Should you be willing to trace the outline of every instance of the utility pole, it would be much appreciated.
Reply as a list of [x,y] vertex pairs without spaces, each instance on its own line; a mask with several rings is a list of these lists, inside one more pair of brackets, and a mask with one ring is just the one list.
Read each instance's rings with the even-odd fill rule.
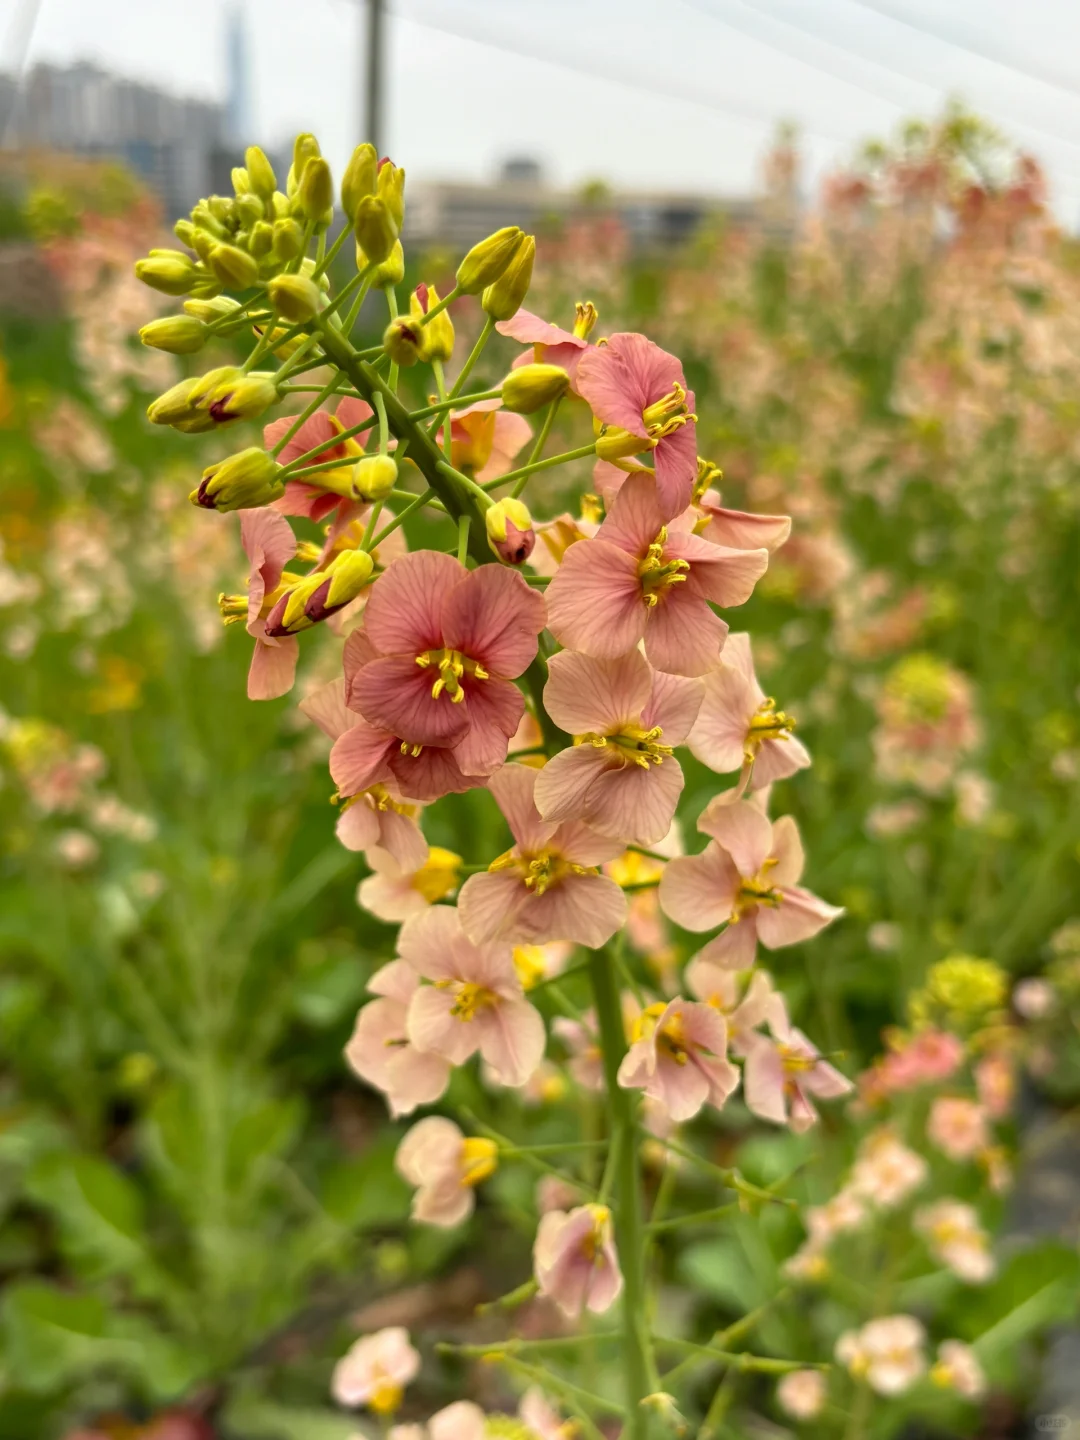
[[361,112],[363,132],[360,138],[371,143],[381,158],[383,152],[383,88],[385,57],[384,51],[385,27],[385,0],[361,0],[366,7],[366,20],[364,40],[364,58],[365,82]]

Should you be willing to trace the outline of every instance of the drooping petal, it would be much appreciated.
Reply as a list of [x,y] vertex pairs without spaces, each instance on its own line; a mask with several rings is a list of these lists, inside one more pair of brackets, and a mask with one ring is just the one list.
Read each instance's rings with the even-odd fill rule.
[[754,964],[757,944],[757,913],[747,913],[737,922],[729,924],[725,930],[706,945],[699,954],[699,960],[733,972],[749,969]]
[[695,723],[703,697],[704,687],[698,679],[658,671],[653,674],[652,692],[641,718],[643,728],[661,727],[663,744],[676,747],[684,742]]
[[673,757],[666,757],[661,764],[644,768],[634,764],[606,771],[596,779],[589,792],[587,822],[601,833],[612,838],[647,846],[662,840],[669,830],[684,782],[681,766]]
[[443,644],[443,612],[449,596],[464,577],[463,568],[454,557],[428,549],[405,555],[394,561],[372,586],[365,612],[365,629],[372,644],[383,655],[399,654],[414,657],[424,651],[441,648]]
[[[657,504],[660,513],[665,520],[672,520],[690,505],[697,468],[696,423],[689,421],[661,440],[653,453]],[[686,398],[691,409],[695,400],[691,391]]]
[[380,836],[380,826],[378,814],[362,799],[344,809],[337,822],[335,832],[340,843],[347,849],[354,852],[364,851],[378,843]]
[[478,662],[492,675],[512,679],[522,674],[537,654],[537,638],[545,623],[545,607],[542,595],[530,587],[516,571],[492,564],[481,566],[466,575],[448,596],[443,613],[443,633],[445,645]]
[[691,533],[672,534],[665,548],[665,555],[687,560],[691,565],[686,587],[713,603],[726,608],[742,605],[749,599],[756,584],[768,567],[768,553],[765,549],[751,550],[726,549]]
[[643,600],[636,558],[613,544],[595,539],[579,541],[567,550],[558,571],[547,588],[546,599],[549,628],[561,644],[599,658],[617,658],[635,647],[644,636],[648,611]]
[[719,665],[704,676],[704,696],[694,725],[686,741],[695,757],[719,774],[740,769],[743,763],[750,723],[759,702],[746,676],[736,667],[727,663],[728,650],[734,640],[745,637],[728,635]]
[[538,772],[531,767],[515,763],[506,765],[490,779],[488,786],[505,818],[515,840],[523,851],[533,853],[542,849],[555,834],[556,826],[542,820],[534,802],[534,793]]
[[534,797],[535,803],[541,815],[547,820],[556,822],[585,817],[590,813],[589,790],[594,781],[605,772],[609,764],[606,748],[598,748],[588,744],[566,748],[559,752],[538,771]]
[[760,940],[768,948],[773,949],[810,939],[843,914],[842,908],[831,906],[801,887],[788,886],[781,888],[781,903],[775,907],[760,907],[757,917],[757,927]]
[[701,533],[708,541],[735,549],[751,549],[764,548],[772,553],[783,545],[789,537],[791,529],[790,516],[756,514],[725,508],[720,505],[719,497],[715,491],[709,490],[702,498],[700,505],[709,522]]
[[541,344],[545,345],[570,344],[578,348],[585,348],[588,342],[522,308],[509,320],[497,322],[495,328],[499,334],[512,338],[524,344]]
[[258,613],[265,595],[277,587],[286,564],[296,554],[296,539],[291,526],[285,518],[266,508],[240,510],[241,542],[251,565],[252,573],[249,579],[249,623]]
[[713,929],[730,918],[740,882],[740,877],[729,855],[718,844],[709,844],[700,855],[679,857],[668,862],[660,879],[659,900],[664,913],[684,929],[697,932]]
[[347,707],[345,701],[345,680],[340,677],[319,687],[299,702],[298,708],[333,740],[358,723],[359,716]]
[[805,746],[793,736],[789,735],[782,739],[769,739],[762,744],[755,759],[751,779],[751,789],[756,790],[793,775],[799,770],[811,766],[811,757]]
[[712,611],[704,599],[680,583],[661,593],[657,604],[646,611],[645,652],[650,662],[656,669],[685,676],[702,676],[716,665],[728,630],[727,624]]
[[268,700],[277,698],[289,692],[294,682],[299,653],[299,645],[295,636],[288,636],[277,639],[256,640],[248,675],[247,695],[250,700]]
[[773,829],[767,817],[756,806],[744,801],[733,803],[718,803],[713,801],[699,819],[698,828],[715,839],[730,855],[741,876],[750,879],[757,876],[771,852]]
[[415,819],[391,808],[379,814],[379,833],[377,843],[379,848],[387,852],[404,872],[411,873],[421,868],[429,857],[429,846]]
[[793,816],[787,815],[778,818],[772,825],[771,853],[775,863],[770,878],[776,886],[788,886],[797,885],[802,875],[805,864],[805,855],[797,823]]
[[483,1027],[480,1047],[483,1058],[492,1068],[499,1083],[514,1088],[524,1085],[535,1072],[543,1057],[546,1041],[546,1031],[540,1014],[527,1000],[520,999],[502,1001],[481,1017]]
[[609,735],[631,724],[637,724],[649,700],[653,682],[649,664],[638,650],[634,650],[612,659],[598,659],[573,650],[563,650],[549,660],[549,678],[544,689],[544,706],[556,725],[570,735],[590,733]]
[[786,1110],[784,1091],[784,1072],[782,1059],[774,1043],[766,1037],[759,1037],[750,1048],[743,1065],[743,1093],[746,1105],[753,1113],[776,1124],[785,1124]]

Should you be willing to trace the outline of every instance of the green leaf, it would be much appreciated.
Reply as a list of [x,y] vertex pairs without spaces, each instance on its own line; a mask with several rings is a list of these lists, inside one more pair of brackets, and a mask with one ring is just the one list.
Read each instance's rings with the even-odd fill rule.
[[732,1240],[715,1240],[692,1245],[679,1257],[680,1278],[693,1289],[704,1293],[741,1314],[764,1302],[767,1297],[760,1281],[741,1250]]
[[54,1214],[61,1229],[64,1250],[81,1272],[93,1278],[130,1271],[143,1259],[142,1198],[133,1183],[110,1163],[93,1156],[57,1154],[44,1157],[27,1177],[27,1190],[31,1197]]
[[50,1390],[91,1369],[102,1359],[106,1313],[103,1303],[95,1296],[64,1292],[39,1281],[10,1287],[3,1300],[0,1321],[4,1334],[6,1359],[10,1372],[18,1377],[20,1387],[31,1392]]
[[325,1210],[341,1224],[358,1228],[372,1228],[404,1222],[409,1212],[410,1190],[394,1169],[393,1160],[397,1138],[388,1136],[373,1145],[357,1158],[332,1167],[324,1178],[321,1199]]
[[223,1419],[229,1433],[255,1440],[351,1440],[363,1434],[355,1421],[329,1411],[289,1408],[261,1400],[251,1395],[241,1395],[233,1399],[226,1408]]

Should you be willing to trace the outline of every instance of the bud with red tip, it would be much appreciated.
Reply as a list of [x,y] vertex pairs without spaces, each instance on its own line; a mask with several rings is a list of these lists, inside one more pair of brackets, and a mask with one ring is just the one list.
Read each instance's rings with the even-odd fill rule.
[[343,608],[359,595],[370,579],[374,566],[370,554],[360,549],[348,549],[338,553],[324,570],[313,572],[280,597],[266,618],[265,631],[268,637],[279,638],[311,627]]
[[192,503],[200,507],[225,512],[264,506],[284,495],[285,484],[280,478],[283,467],[259,447],[250,447],[204,470],[200,485],[189,496]]
[[526,505],[519,499],[508,497],[492,504],[485,513],[485,521],[489,544],[494,553],[505,563],[512,566],[521,566],[531,554],[536,542],[536,535],[530,513]]

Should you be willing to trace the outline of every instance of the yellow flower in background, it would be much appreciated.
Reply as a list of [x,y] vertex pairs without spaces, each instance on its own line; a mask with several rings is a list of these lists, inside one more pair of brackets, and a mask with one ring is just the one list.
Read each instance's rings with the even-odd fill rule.
[[142,684],[145,674],[143,668],[119,655],[104,655],[100,662],[101,683],[89,692],[86,702],[87,713],[100,714],[136,709],[142,702]]
[[962,954],[948,957],[930,968],[924,986],[912,994],[909,1000],[909,1014],[913,1025],[918,1027],[928,1025],[938,1019],[943,1020],[948,1028],[962,1030],[976,1027],[1004,1006],[1008,990],[1008,978],[1004,970],[992,961]]

